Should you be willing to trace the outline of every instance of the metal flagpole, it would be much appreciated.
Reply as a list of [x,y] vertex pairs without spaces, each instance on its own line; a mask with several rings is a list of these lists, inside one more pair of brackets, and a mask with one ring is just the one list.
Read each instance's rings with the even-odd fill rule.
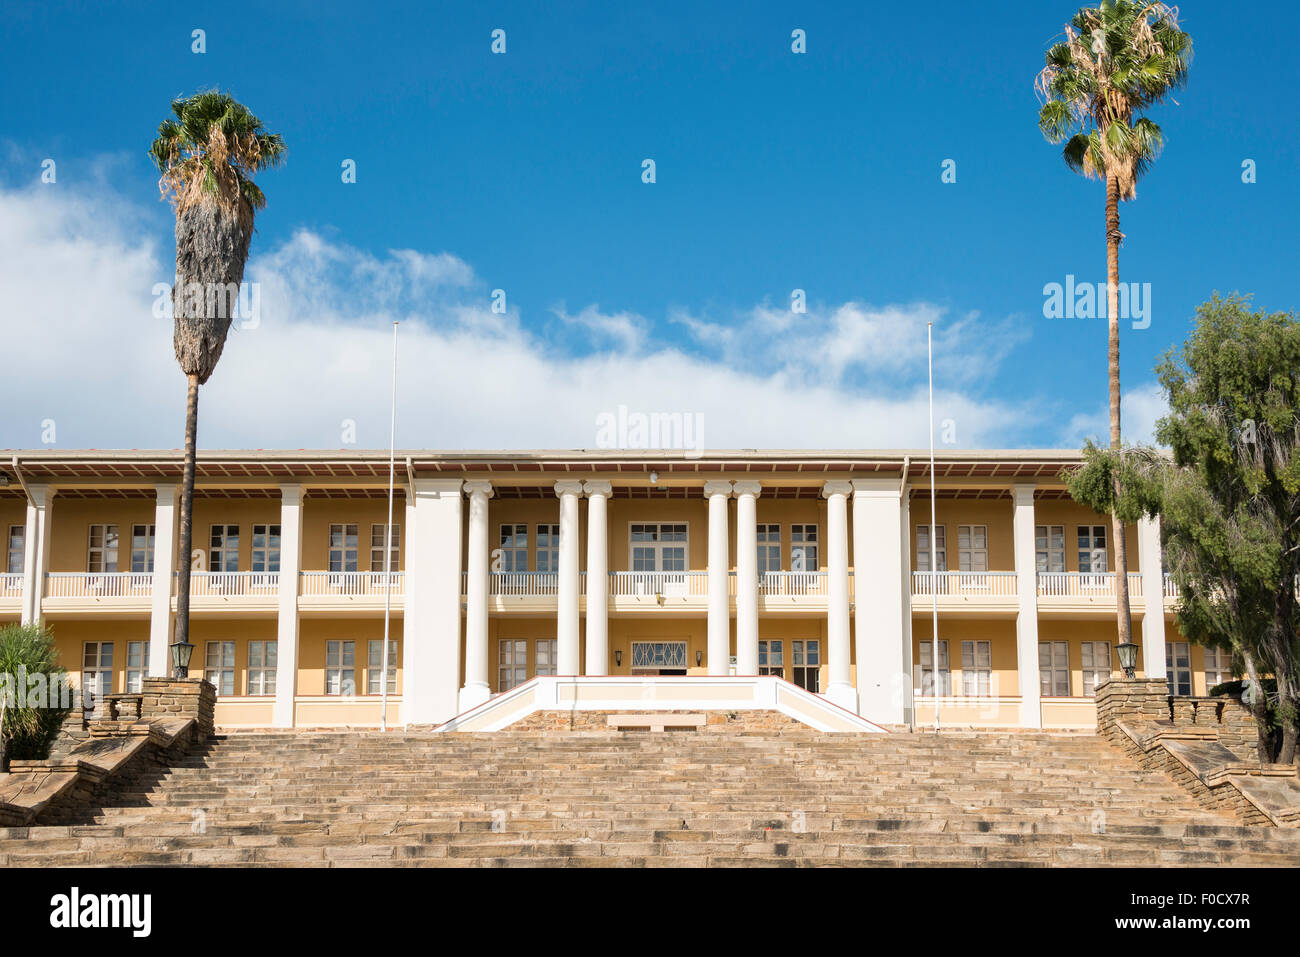
[[927,338],[929,389],[930,488],[931,520],[929,534],[929,561],[931,568],[932,618],[933,622],[932,659],[934,710],[934,730],[937,734],[940,729],[940,701],[942,689],[939,661],[939,640],[937,587],[938,581],[936,527],[936,506],[934,440],[933,372],[932,323],[927,321]]
[[389,653],[391,616],[392,568],[392,545],[395,462],[395,436],[398,321],[393,321],[393,349],[390,424],[390,450],[388,496],[388,510],[385,537],[385,599],[384,628],[381,671],[381,731],[387,731]]

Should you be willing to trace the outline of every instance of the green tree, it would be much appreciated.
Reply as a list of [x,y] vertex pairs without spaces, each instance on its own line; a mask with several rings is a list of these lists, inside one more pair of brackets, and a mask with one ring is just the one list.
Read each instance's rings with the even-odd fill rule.
[[187,380],[184,464],[179,522],[176,642],[188,641],[193,488],[195,470],[198,388],[211,377],[225,344],[251,242],[255,211],[265,207],[265,197],[252,178],[258,171],[281,164],[287,153],[281,135],[267,132],[260,120],[232,97],[213,89],[171,102],[172,116],[161,123],[149,153],[161,174],[159,188],[175,209],[176,275],[172,294],[174,317],[174,352]]
[[[1111,449],[1121,449],[1119,354],[1119,284],[1118,253],[1123,237],[1119,225],[1119,201],[1135,199],[1137,181],[1150,167],[1164,143],[1160,127],[1141,113],[1186,83],[1192,50],[1191,37],[1179,29],[1176,10],[1163,3],[1105,0],[1098,7],[1080,9],[1065,28],[1063,40],[1052,45],[1034,85],[1042,101],[1039,117],[1040,130],[1051,143],[1065,142],[1062,155],[1068,167],[1086,177],[1105,180],[1107,267],[1109,426]],[[1121,519],[1112,515],[1115,546],[1118,636],[1121,643],[1131,641],[1131,615],[1127,581],[1128,559]]]
[[[57,654],[51,633],[41,625],[8,624],[0,628],[0,771],[6,771],[11,758],[42,758],[47,756],[49,748],[70,708],[70,695],[58,693],[66,682],[66,672],[57,663]],[[42,676],[34,683],[28,679],[33,676]]]

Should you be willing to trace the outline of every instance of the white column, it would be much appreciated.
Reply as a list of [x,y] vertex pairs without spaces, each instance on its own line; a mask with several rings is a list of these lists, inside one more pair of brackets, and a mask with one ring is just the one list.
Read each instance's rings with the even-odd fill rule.
[[708,675],[728,675],[730,671],[730,601],[729,594],[730,548],[728,528],[728,503],[733,487],[731,481],[710,481],[705,484],[704,493],[707,499],[709,515],[707,568],[708,606],[707,617]]
[[734,492],[737,497],[737,604],[736,627],[737,675],[755,676],[758,671],[758,600],[756,501],[761,492],[761,484],[756,481],[734,482]]
[[609,481],[587,481],[582,485],[588,501],[587,541],[586,654],[585,675],[606,675],[608,671],[609,650],[608,641],[608,570],[607,503],[613,489]]
[[26,624],[39,622],[41,615],[41,601],[50,558],[49,540],[51,512],[55,490],[45,485],[31,485],[27,487],[28,497],[24,538],[24,572],[21,614],[21,623]]
[[489,546],[488,500],[494,492],[489,481],[471,481],[464,484],[464,491],[469,497],[466,609],[465,614],[465,684],[459,695],[459,711],[464,712],[487,700],[491,695],[489,679],[489,637],[488,624]]
[[280,561],[278,579],[277,646],[276,694],[273,709],[273,723],[275,727],[294,727],[298,666],[299,618],[297,602],[302,561],[302,529],[303,491],[300,485],[281,485],[280,540]]
[[560,501],[560,528],[558,550],[557,639],[557,675],[574,676],[581,674],[579,627],[579,590],[578,543],[579,533],[578,498],[582,490],[582,482],[566,480],[555,483],[555,492]]
[[853,479],[853,553],[855,592],[855,640],[857,689],[860,715],[879,723],[902,724],[907,720],[908,684],[912,679],[905,664],[910,659],[905,644],[910,638],[910,595],[907,589],[909,574],[904,563],[902,486],[898,477]]
[[1141,629],[1142,661],[1142,673],[1149,679],[1166,678],[1167,674],[1164,603],[1163,592],[1164,579],[1159,520],[1143,517],[1138,524],[1138,545],[1144,612]]
[[856,713],[858,709],[858,695],[850,679],[850,625],[848,579],[848,516],[847,497],[853,490],[849,481],[832,481],[826,483],[822,493],[827,499],[828,593],[828,649],[829,685],[825,695],[834,703]]
[[407,500],[405,598],[403,637],[404,667],[401,717],[404,725],[438,724],[456,716],[460,681],[462,482],[458,479],[415,479]]
[[1020,700],[1020,726],[1030,728],[1042,728],[1042,719],[1038,637],[1037,577],[1034,500],[1034,485],[1017,483],[1013,488],[1013,541],[1014,561],[1017,578],[1018,612],[1016,622],[1018,677]]
[[170,676],[171,672],[170,649],[174,624],[174,615],[172,609],[172,586],[176,569],[176,548],[178,536],[179,508],[179,486],[160,485],[156,487],[155,528],[151,593],[150,643],[149,648],[149,675],[156,677]]

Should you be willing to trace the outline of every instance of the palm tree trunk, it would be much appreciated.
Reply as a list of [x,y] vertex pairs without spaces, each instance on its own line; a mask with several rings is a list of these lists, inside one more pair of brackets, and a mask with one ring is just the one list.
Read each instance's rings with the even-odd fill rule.
[[191,557],[192,541],[192,511],[195,474],[197,415],[199,380],[197,374],[187,375],[188,382],[183,474],[180,507],[177,563],[177,606],[174,639],[177,643],[188,642]]
[[[1122,237],[1119,226],[1119,185],[1116,176],[1108,176],[1106,207],[1108,331],[1109,407],[1110,447],[1114,450],[1121,449],[1119,349],[1119,276],[1118,261],[1119,245]],[[1128,581],[1128,560],[1124,525],[1120,517],[1112,515],[1115,556],[1118,642],[1122,644],[1131,642],[1132,628]],[[1117,476],[1114,480],[1116,499],[1119,493],[1119,481]],[[1143,661],[1143,666],[1148,672],[1153,663]]]

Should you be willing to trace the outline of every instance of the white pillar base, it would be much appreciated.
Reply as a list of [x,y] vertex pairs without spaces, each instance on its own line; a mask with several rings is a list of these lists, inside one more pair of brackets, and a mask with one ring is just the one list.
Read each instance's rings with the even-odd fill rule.
[[853,713],[858,713],[858,700],[857,689],[850,683],[830,685],[824,695],[831,702]]
[[458,698],[458,712],[462,713],[471,709],[488,700],[492,695],[488,685],[480,682],[468,683],[460,690]]

